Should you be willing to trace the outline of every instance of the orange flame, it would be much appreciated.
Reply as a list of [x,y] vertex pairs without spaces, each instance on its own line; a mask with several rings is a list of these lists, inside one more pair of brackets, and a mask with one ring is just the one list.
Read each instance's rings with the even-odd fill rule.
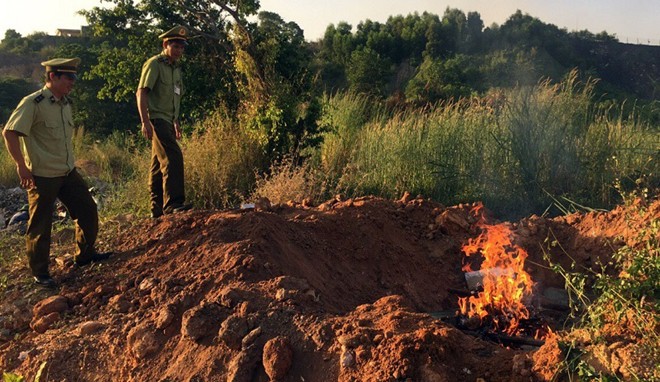
[[[526,251],[511,242],[512,231],[507,224],[490,225],[486,224],[481,209],[482,205],[478,205],[471,212],[480,215],[480,220],[477,224],[484,232],[475,239],[470,239],[462,249],[467,258],[481,254],[483,258],[479,274],[482,278],[483,291],[479,292],[474,296],[459,299],[460,313],[468,317],[478,317],[482,322],[486,318],[492,320],[496,329],[513,336],[517,333],[520,320],[529,318],[529,312],[524,303],[532,294],[533,282],[530,275],[524,270],[524,264],[528,255]],[[470,271],[470,264],[463,266],[463,271]]]

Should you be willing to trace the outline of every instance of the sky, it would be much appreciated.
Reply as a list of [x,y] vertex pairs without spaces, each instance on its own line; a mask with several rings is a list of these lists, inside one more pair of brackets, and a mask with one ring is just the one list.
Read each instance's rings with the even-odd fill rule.
[[[486,26],[496,23],[501,25],[518,9],[545,22],[572,31],[586,29],[593,33],[605,32],[615,35],[623,42],[660,45],[660,0],[447,0],[443,1],[435,0],[261,0],[261,9],[279,14],[286,22],[293,21],[303,29],[307,40],[313,41],[321,38],[327,26],[344,21],[356,27],[359,22],[368,19],[379,22],[385,22],[389,16],[428,12],[442,16],[447,7],[456,8],[466,13],[474,11],[479,13]],[[110,5],[100,0],[0,0],[2,12],[0,16],[0,39],[7,29],[13,29],[25,36],[37,31],[54,34],[56,29],[78,29],[87,23],[84,18],[76,14],[78,10]]]

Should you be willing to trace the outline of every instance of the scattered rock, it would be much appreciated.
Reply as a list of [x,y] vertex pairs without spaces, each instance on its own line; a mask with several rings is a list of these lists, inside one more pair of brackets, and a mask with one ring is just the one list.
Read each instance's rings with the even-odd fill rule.
[[101,322],[95,321],[87,321],[80,325],[79,328],[80,334],[81,336],[85,336],[93,334],[99,331],[104,328],[104,326]]
[[228,375],[227,382],[251,382],[259,361],[260,359],[260,354],[256,346],[250,346],[241,351],[238,355],[231,360],[228,367]]
[[408,201],[412,200],[412,196],[409,191],[405,191],[401,198],[400,197],[399,202],[404,203],[404,204],[410,202]]
[[293,362],[293,352],[287,338],[281,336],[268,340],[264,346],[263,353],[263,365],[267,375],[268,375],[273,382],[286,376]]
[[21,351],[18,356],[19,361],[23,361],[28,358],[32,351],[33,350],[29,350],[25,351]]
[[244,349],[252,345],[261,334],[262,331],[261,327],[257,327],[251,331],[244,337],[243,338],[241,342],[242,348]]
[[166,328],[174,321],[175,317],[175,307],[171,306],[166,306],[160,310],[160,311],[155,323],[157,329],[162,330]]
[[151,278],[145,278],[145,279],[141,281],[138,287],[139,291],[143,293],[148,293],[152,290],[151,289],[155,287],[156,283],[155,279]]
[[130,331],[128,335],[128,346],[133,356],[139,360],[144,359],[158,352],[161,346],[158,340],[153,328],[147,324],[137,326]]
[[192,308],[188,310],[183,314],[181,332],[183,336],[194,341],[198,341],[205,337],[218,332],[218,328],[223,319],[227,314],[218,304],[212,303],[207,303]]
[[435,222],[445,234],[456,234],[462,232],[468,232],[470,227],[470,223],[466,214],[462,210],[458,209],[445,209],[440,215],[436,217]]
[[51,327],[53,323],[54,323],[60,319],[60,312],[52,312],[42,316],[34,319],[30,325],[32,329],[38,333],[43,333]]
[[110,309],[115,311],[119,313],[125,313],[129,312],[130,308],[132,307],[132,303],[126,299],[123,295],[115,295],[109,299],[108,305]]
[[58,313],[66,311],[69,307],[68,300],[64,296],[58,295],[54,295],[38,302],[33,308],[33,317],[36,318],[47,315],[54,312],[58,312]]
[[228,347],[237,350],[242,348],[242,339],[248,334],[248,325],[245,318],[234,315],[230,315],[221,325],[218,335],[218,339]]
[[340,357],[340,364],[341,368],[352,368],[355,364],[355,356],[352,350],[345,346],[342,346],[342,351]]
[[269,199],[265,197],[261,197],[255,201],[255,210],[258,211],[270,211],[271,209],[271,203]]

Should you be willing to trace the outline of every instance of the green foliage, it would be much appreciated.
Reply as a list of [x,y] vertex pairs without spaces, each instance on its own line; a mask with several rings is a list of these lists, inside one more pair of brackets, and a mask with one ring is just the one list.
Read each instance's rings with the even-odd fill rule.
[[390,64],[388,60],[383,58],[375,51],[368,47],[361,49],[355,50],[351,55],[350,63],[347,72],[347,77],[350,90],[357,93],[362,93],[381,96],[385,95],[385,87],[389,73]]
[[[81,57],[81,63],[79,70],[82,79],[77,82],[71,94],[73,100],[74,122],[76,126],[84,127],[86,131],[90,132],[98,136],[106,136],[118,130],[123,131],[130,129],[137,124],[138,118],[134,100],[128,98],[110,97],[103,80],[95,75],[100,65],[98,62],[104,60],[105,51],[99,49],[89,42],[85,44],[64,44],[59,47],[54,54],[55,56],[72,57]],[[117,64],[115,68],[123,68],[125,63]],[[107,43],[103,43],[101,47],[107,47]],[[113,72],[108,68],[108,75]]]
[[2,144],[2,149],[0,149],[0,186],[8,188],[12,188],[19,185],[19,179],[17,173],[17,168],[15,163],[13,159],[9,154],[5,147],[4,148],[4,141]]
[[[657,332],[658,318],[658,300],[660,296],[660,217],[651,215],[646,207],[646,198],[642,195],[645,191],[639,189],[632,193],[623,195],[628,213],[628,224],[637,232],[637,236],[614,252],[611,260],[606,264],[600,264],[600,270],[577,268],[574,261],[568,270],[560,265],[549,261],[549,255],[545,254],[545,258],[550,262],[551,268],[564,278],[569,294],[573,317],[578,318],[578,322],[573,329],[586,330],[593,338],[611,342],[621,341],[623,335],[643,349],[650,362],[657,365],[660,357],[657,352],[660,341],[660,337]],[[587,360],[584,349],[580,345],[573,342],[563,342],[562,349],[567,356],[561,368],[570,374],[583,378],[600,378],[600,380],[620,380],[617,376],[597,372]],[[609,325],[619,328],[616,337],[608,336],[606,329]],[[643,370],[650,375],[656,375],[657,370]],[[556,240],[551,240],[552,247],[558,244]]]
[[255,171],[266,166],[262,150],[258,143],[233,121],[220,113],[216,113],[205,120],[202,126],[195,128],[198,132],[189,139],[183,142],[183,148],[186,182],[186,197],[198,207],[232,207],[251,192],[255,181]]
[[[352,60],[353,56],[368,49],[374,52],[379,61],[392,63],[395,67],[386,74],[385,83],[396,83],[401,80],[399,72],[409,64],[419,72],[408,86],[407,95],[417,102],[435,102],[438,98],[438,90],[424,92],[425,86],[447,87],[446,83],[453,84],[454,89],[449,89],[453,96],[482,92],[491,87],[510,87],[518,85],[533,85],[543,78],[559,81],[575,68],[604,80],[599,85],[600,92],[607,90],[609,96],[622,100],[628,97],[656,98],[658,71],[650,57],[657,54],[657,47],[643,47],[633,49],[617,43],[615,38],[604,33],[595,35],[585,32],[569,32],[518,11],[501,26],[493,25],[485,29],[479,13],[473,12],[466,14],[457,9],[447,8],[442,18],[428,13],[391,17],[383,24],[367,20],[359,24],[355,32],[351,34],[351,26],[346,23],[328,27],[319,47],[320,71],[326,89],[356,89],[350,79],[351,73],[360,72],[362,60]],[[456,81],[466,74],[465,65],[451,65],[453,59],[469,64],[467,70],[475,72],[472,81]],[[383,82],[382,72],[370,73],[375,84]],[[639,66],[634,67],[622,57],[633,54]],[[390,92],[400,90],[401,86],[390,88]],[[362,76],[359,83],[370,83]],[[441,81],[439,86],[434,83],[436,79]],[[638,81],[643,77],[651,81]]]
[[[7,269],[10,265],[23,258],[24,254],[25,237],[17,233],[15,234],[5,234],[0,237],[0,267]],[[3,272],[0,276],[0,292],[4,292],[7,287],[12,281],[10,272]],[[2,225],[8,222],[9,216],[5,216],[6,221],[2,221]]]
[[454,57],[446,60],[435,60],[427,57],[420,67],[416,75],[412,78],[408,84],[405,93],[408,100],[418,103],[434,103],[443,100],[457,99],[471,96],[470,95],[479,88],[479,73],[466,56],[458,55]]
[[575,378],[579,381],[593,381],[608,382],[621,381],[621,379],[615,376],[607,374],[607,375],[596,371],[596,369],[585,360],[586,352],[582,351],[575,343],[560,342],[559,346],[562,352],[566,355],[561,365],[559,365],[559,369],[562,373],[566,373],[569,377],[569,381]]
[[568,196],[575,204],[607,207],[616,203],[611,186],[614,180],[640,173],[645,174],[648,184],[658,184],[660,142],[657,135],[646,123],[622,116],[613,117],[609,111],[596,108],[592,100],[593,82],[581,83],[574,73],[557,86],[545,81],[531,88],[522,87],[512,91],[493,92],[486,97],[447,103],[395,113],[379,112],[378,104],[371,99],[351,94],[341,94],[328,99],[320,125],[325,130],[323,142],[319,150],[319,162],[323,173],[329,175],[328,184],[338,186],[350,194],[372,193],[388,197],[399,197],[403,191],[425,195],[448,204],[472,200],[483,200],[495,211],[513,216],[543,212],[555,201]]
[[34,382],[39,382],[41,379],[43,371],[45,368],[47,364],[47,361],[43,361],[45,362],[42,362],[35,376]]
[[7,121],[12,112],[22,98],[37,90],[38,87],[29,81],[23,79],[7,78],[0,78],[0,125]]
[[3,373],[3,381],[6,382],[24,382],[25,380],[25,378],[19,375],[12,373]]
[[[316,142],[315,138],[318,132],[316,121],[320,111],[313,79],[309,69],[312,58],[312,53],[305,44],[303,32],[296,23],[286,23],[279,15],[268,12],[260,12],[258,23],[252,34],[255,53],[249,57],[245,54],[237,58],[237,67],[246,68],[242,71],[248,83],[258,84],[257,88],[244,88],[245,101],[252,100],[251,107],[243,110],[248,112],[241,116],[242,126],[249,126],[252,132],[261,138],[261,144],[267,156],[274,158],[291,153],[298,153]],[[249,63],[258,66],[261,70],[250,69]]]
[[19,33],[12,29],[8,29],[5,33],[5,37],[0,43],[0,51],[6,51],[21,55],[26,55],[38,52],[46,46],[49,42],[49,36],[42,32],[37,32],[25,37],[24,37]]

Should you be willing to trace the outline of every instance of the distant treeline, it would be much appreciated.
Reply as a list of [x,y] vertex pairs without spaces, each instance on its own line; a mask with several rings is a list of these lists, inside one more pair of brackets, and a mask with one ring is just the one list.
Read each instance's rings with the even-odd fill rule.
[[[575,68],[583,78],[597,79],[596,95],[600,101],[640,106],[656,103],[658,95],[660,47],[623,44],[607,33],[569,32],[518,11],[502,25],[485,26],[479,13],[447,8],[443,16],[428,13],[393,16],[383,23],[366,20],[354,27],[346,23],[328,26],[322,39],[308,43],[300,27],[271,12],[259,12],[257,1],[247,1],[235,8],[205,0],[193,6],[181,5],[166,7],[156,0],[145,0],[137,3],[118,1],[113,9],[96,8],[84,12],[92,29],[89,36],[72,38],[48,36],[40,33],[24,37],[12,30],[7,30],[0,44],[0,124],[5,122],[14,106],[27,91],[38,86],[42,73],[39,61],[56,56],[77,56],[83,58],[82,79],[75,90],[77,123],[92,132],[103,135],[119,130],[134,129],[138,120],[133,98],[142,62],[160,50],[157,33],[175,24],[187,25],[194,35],[187,50],[184,66],[187,93],[183,108],[187,121],[199,121],[217,109],[249,122],[259,138],[269,142],[269,150],[280,153],[298,149],[301,140],[311,144],[318,128],[319,100],[323,94],[347,90],[370,95],[394,107],[416,106],[485,95],[497,89],[537,84],[542,80],[559,81]],[[645,117],[658,120],[657,107],[647,107]],[[247,16],[258,14],[257,21],[247,22]]]

